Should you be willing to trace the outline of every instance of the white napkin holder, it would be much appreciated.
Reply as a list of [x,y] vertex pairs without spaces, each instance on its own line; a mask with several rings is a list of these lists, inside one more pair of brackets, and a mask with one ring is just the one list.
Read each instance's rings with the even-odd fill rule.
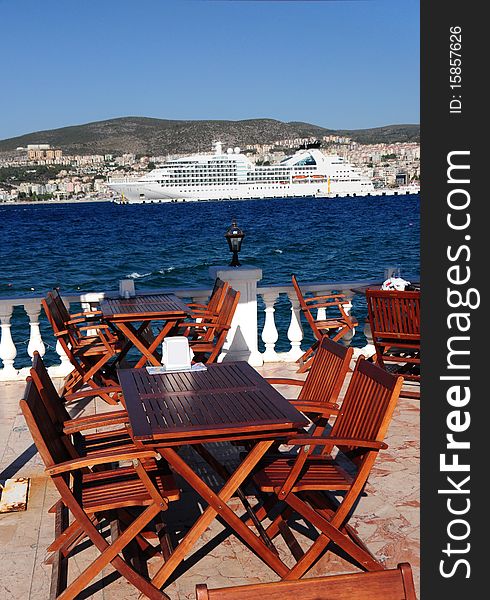
[[168,371],[173,370],[187,370],[191,368],[191,362],[193,355],[192,349],[189,347],[188,338],[184,336],[174,336],[172,337],[167,337],[163,340],[162,347],[162,363]]
[[133,279],[125,279],[119,281],[119,294],[121,298],[130,298],[136,296],[135,288],[135,284]]

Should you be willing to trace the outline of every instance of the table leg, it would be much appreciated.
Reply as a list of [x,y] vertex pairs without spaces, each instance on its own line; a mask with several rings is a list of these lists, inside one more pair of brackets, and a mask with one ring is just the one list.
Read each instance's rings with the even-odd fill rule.
[[[245,494],[240,487],[238,487],[236,493],[248,514],[250,519],[257,530],[262,540],[268,547],[270,549],[277,554],[277,550],[275,548],[273,543],[267,534],[260,520],[258,519]],[[219,462],[202,444],[197,444],[192,447],[225,481],[229,478],[231,474],[226,467]]]
[[[152,355],[155,351],[174,326],[176,320],[167,320],[161,331],[157,335],[154,340],[147,349],[148,353],[153,359],[157,361],[155,366],[159,366],[162,364]],[[138,362],[134,368],[141,368],[144,364],[144,356]]]
[[[128,338],[125,344],[118,356],[118,362],[121,362],[125,357],[134,343],[130,340]],[[143,321],[136,331],[131,325],[130,327],[133,332],[135,336],[139,338],[140,333],[149,325],[150,321]],[[114,323],[112,324],[116,331],[123,331],[119,328],[118,328],[119,323]]]
[[248,476],[274,442],[269,440],[258,442],[237,469],[226,482],[218,494],[214,492],[207,486],[172,448],[158,448],[159,453],[167,460],[174,470],[182,476],[199,494],[209,505],[189,531],[167,561],[155,575],[151,582],[157,587],[161,588],[215,518],[219,514],[230,526],[279,576],[283,577],[290,571],[286,566],[241,520],[226,504],[238,488]]
[[136,368],[139,368],[143,366],[147,360],[155,366],[161,366],[161,363],[151,354],[150,349],[153,345],[153,344],[149,347],[145,346],[145,344],[139,338],[135,329],[129,324],[128,324],[119,321],[118,325],[120,329],[123,333],[134,345],[142,354],[142,356],[136,365]]

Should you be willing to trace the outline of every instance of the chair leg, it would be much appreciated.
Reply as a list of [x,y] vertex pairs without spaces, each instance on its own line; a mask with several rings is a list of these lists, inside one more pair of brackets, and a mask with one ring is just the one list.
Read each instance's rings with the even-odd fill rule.
[[345,527],[340,523],[336,523],[336,518],[339,513],[334,514],[331,520],[327,520],[317,511],[309,506],[291,492],[285,500],[295,511],[321,531],[320,535],[313,543],[305,554],[289,572],[284,579],[289,580],[299,579],[305,574],[324,552],[331,541],[343,550],[365,570],[370,571],[383,570],[384,566],[373,558],[371,554],[367,552],[357,544],[346,534],[341,532],[339,529]]
[[[68,560],[61,551],[56,551],[54,557],[51,575],[50,594],[49,596],[50,600],[56,599],[59,595],[67,586],[68,570]],[[55,533],[56,539],[60,539],[69,526],[68,524],[69,518],[68,510],[64,504],[58,502],[55,519]]]
[[138,573],[125,561],[118,555],[128,544],[160,511],[161,507],[156,504],[151,505],[125,529],[123,533],[110,546],[93,525],[90,519],[77,503],[69,501],[69,508],[88,536],[101,553],[59,596],[57,600],[73,600],[100,572],[107,564],[112,563],[116,570],[145,595],[152,600],[169,600],[168,596],[162,592]]

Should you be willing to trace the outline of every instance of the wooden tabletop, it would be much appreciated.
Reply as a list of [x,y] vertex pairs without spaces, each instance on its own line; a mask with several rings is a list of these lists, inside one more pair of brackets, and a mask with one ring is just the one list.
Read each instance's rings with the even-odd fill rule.
[[114,297],[101,300],[100,305],[103,317],[109,319],[125,319],[140,320],[145,318],[152,319],[164,318],[168,316],[183,317],[190,315],[190,309],[183,301],[174,294],[145,294],[130,298]]
[[263,437],[269,432],[292,432],[307,425],[309,421],[246,362],[227,362],[207,365],[207,371],[202,371],[149,375],[146,369],[120,369],[118,373],[134,439],[142,441],[162,441],[188,443],[199,440],[240,439],[247,437]]

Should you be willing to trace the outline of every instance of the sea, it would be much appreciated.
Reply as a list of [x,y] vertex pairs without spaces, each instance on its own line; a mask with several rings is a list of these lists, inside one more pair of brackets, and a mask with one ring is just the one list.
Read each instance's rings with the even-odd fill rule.
[[[44,295],[50,288],[59,287],[62,293],[117,290],[119,279],[132,278],[138,291],[172,287],[213,286],[207,270],[211,265],[228,265],[231,257],[224,234],[234,218],[245,233],[240,256],[241,263],[263,269],[263,278],[259,285],[289,284],[294,272],[300,282],[322,282],[376,279],[382,281],[386,267],[396,267],[406,280],[419,281],[420,245],[420,195],[316,199],[318,198],[120,205],[110,202],[88,202],[0,206],[0,298]],[[27,343],[28,321],[23,309],[16,308],[12,326],[13,337],[17,344]],[[356,346],[365,345],[362,324],[366,316],[365,299],[356,295],[352,312],[361,323],[352,344]],[[286,331],[290,317],[290,304],[282,297],[276,306],[276,321],[280,330]],[[54,344],[47,324],[43,319],[42,328],[48,356],[53,354]],[[288,349],[287,336],[281,335],[276,347],[279,351]],[[25,366],[21,351],[15,365]],[[311,336],[305,323],[305,343]],[[263,311],[259,310],[259,327],[263,320]]]

